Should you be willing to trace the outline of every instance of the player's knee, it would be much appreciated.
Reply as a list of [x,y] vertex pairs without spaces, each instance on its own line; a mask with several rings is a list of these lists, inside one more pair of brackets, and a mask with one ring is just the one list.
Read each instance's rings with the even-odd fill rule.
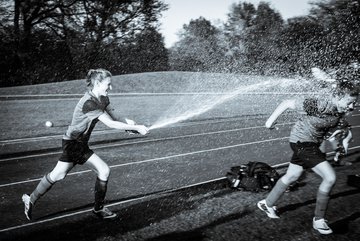
[[336,180],[336,175],[327,175],[324,179],[324,180],[329,186],[333,186],[335,184]]
[[105,166],[99,170],[99,178],[102,180],[108,180],[108,178],[110,174],[110,170],[109,166]]
[[300,174],[296,173],[287,174],[289,173],[286,174],[282,177],[282,181],[286,184],[290,184],[298,180],[301,175],[301,172]]

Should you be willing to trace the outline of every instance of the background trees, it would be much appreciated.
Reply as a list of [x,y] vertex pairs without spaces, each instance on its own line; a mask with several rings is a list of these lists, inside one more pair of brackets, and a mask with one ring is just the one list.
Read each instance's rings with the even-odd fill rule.
[[323,0],[314,2],[309,15],[294,18],[284,21],[279,13],[266,2],[262,2],[257,6],[242,0],[232,5],[225,22],[216,26],[203,17],[191,20],[188,24],[184,24],[179,36],[179,41],[169,49],[165,48],[163,37],[158,31],[160,14],[169,7],[160,0],[95,0],[91,1],[75,0],[0,0],[0,86],[31,84],[82,78],[89,68],[104,67],[116,74],[153,71],[177,70],[182,71],[234,72],[274,75],[308,75],[312,67],[319,67],[323,69],[331,69],[354,62],[359,62],[360,48],[360,0]]
[[220,44],[218,37],[219,32],[209,21],[202,17],[195,20],[191,20],[189,24],[183,26],[183,30],[180,39],[171,50],[170,60],[170,64],[173,70],[202,71],[218,71],[222,60]]
[[[330,69],[353,62],[359,62],[360,58],[359,52],[360,48],[358,39],[360,34],[360,0],[328,0],[314,2],[309,15],[294,18],[284,21],[279,13],[266,2],[261,2],[257,7],[250,3],[242,2],[232,5],[226,22],[221,26],[212,26],[208,20],[201,18],[194,20],[184,27],[178,43],[171,49],[170,59],[176,59],[170,64],[173,69],[181,70],[224,71],[286,76],[293,75],[309,75],[312,67],[319,67],[325,69]],[[189,25],[200,29],[210,29],[213,37],[211,44],[216,50],[216,55],[210,50],[198,51],[199,46],[204,46],[205,36],[194,38],[196,31],[190,31]],[[202,60],[206,59],[207,68],[199,68],[198,58]],[[195,52],[201,56],[194,57]],[[212,56],[217,56],[215,62]],[[223,68],[219,68],[220,64],[222,62]]]
[[[157,32],[158,22],[161,12],[168,8],[161,0],[108,0],[104,1],[96,0],[92,1],[72,0],[16,0],[12,1],[0,0],[1,19],[0,32],[1,37],[0,50],[1,80],[1,86],[24,84],[31,84],[79,78],[83,78],[85,72],[90,68],[102,67],[111,70],[114,74],[134,71],[134,69],[127,70],[125,65],[119,65],[119,58],[125,58],[129,61],[135,62],[139,61],[139,56],[130,54],[129,45],[139,45],[144,34]],[[167,52],[162,47],[154,49],[143,58],[152,59],[152,55],[167,59]],[[159,34],[153,40],[158,41],[156,44],[165,46]],[[162,69],[167,70],[167,63],[161,67],[145,69],[151,71]]]

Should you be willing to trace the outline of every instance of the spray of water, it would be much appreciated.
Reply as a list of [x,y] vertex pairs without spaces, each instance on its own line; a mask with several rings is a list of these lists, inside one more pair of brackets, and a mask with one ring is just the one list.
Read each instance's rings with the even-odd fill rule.
[[[281,89],[281,91],[296,90],[296,92],[299,88],[304,89],[302,85],[307,84],[306,81],[302,81],[301,84],[296,79],[272,79],[268,78],[268,80],[262,80],[257,83],[247,85],[236,83],[229,84],[227,85],[217,86],[217,92],[205,93],[201,93],[186,95],[177,101],[172,108],[171,108],[151,126],[149,128],[150,130],[160,128],[186,120],[202,114],[242,94],[263,91],[275,91]],[[198,90],[200,86],[192,86],[192,90]]]

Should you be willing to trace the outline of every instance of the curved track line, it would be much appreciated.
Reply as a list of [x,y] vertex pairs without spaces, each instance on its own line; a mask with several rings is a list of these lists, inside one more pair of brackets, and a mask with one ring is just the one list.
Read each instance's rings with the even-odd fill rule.
[[[126,163],[108,166],[111,168],[123,167],[124,166],[136,165],[144,163],[152,162],[181,157],[192,155],[209,152],[227,149],[238,147],[262,143],[275,141],[288,139],[288,137],[280,137],[282,138],[277,138],[259,141],[244,143],[234,145],[215,148],[196,151],[194,152],[183,153],[179,154],[156,158],[149,159],[135,162]],[[0,188],[10,186],[38,181],[42,178],[37,178],[35,179],[29,179],[29,180],[10,183],[0,185]],[[93,171],[89,169],[87,170],[69,173],[68,176],[82,174],[85,173]]]
[[[116,202],[105,206],[109,207],[120,205],[127,203],[129,203],[144,199],[153,197],[153,196],[165,194],[197,186],[218,181],[224,180],[227,178],[225,177],[219,177],[221,178],[217,178],[205,181],[176,188],[167,190],[161,191],[155,194],[145,195],[141,197],[134,198],[127,200]],[[19,225],[6,228],[0,230],[0,233],[4,232],[18,229],[48,222],[65,218],[82,214],[92,212],[92,207],[91,209],[87,209],[67,214],[54,217],[29,223],[27,223]],[[277,168],[281,168],[286,166],[290,163],[289,162],[286,162],[278,164],[272,166],[272,167]],[[356,146],[348,149],[356,149],[360,148],[360,146]],[[330,154],[334,152],[330,152],[326,154]]]
[[[112,144],[100,145],[96,146],[92,146],[91,149],[99,149],[115,147],[137,144],[138,144],[168,140],[172,140],[191,137],[199,136],[203,136],[222,133],[234,132],[244,130],[249,130],[253,129],[264,128],[263,126],[253,126],[255,127],[236,128],[236,129],[217,131],[209,132],[205,133],[193,134],[186,135],[161,138],[147,140],[133,141],[124,143]],[[61,154],[62,152],[63,151],[58,151],[56,152],[52,152],[40,154],[36,154],[17,157],[12,157],[8,158],[0,159],[0,162],[2,162],[14,160],[19,160],[29,158],[44,156]],[[282,125],[287,125],[290,123],[286,123],[282,124],[278,124],[279,126]]]

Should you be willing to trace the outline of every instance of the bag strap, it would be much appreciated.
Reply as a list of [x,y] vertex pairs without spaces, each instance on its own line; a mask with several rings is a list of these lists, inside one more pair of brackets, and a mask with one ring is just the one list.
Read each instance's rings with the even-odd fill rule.
[[248,163],[249,171],[248,172],[250,177],[253,177],[255,168],[256,168],[258,162],[250,162]]

